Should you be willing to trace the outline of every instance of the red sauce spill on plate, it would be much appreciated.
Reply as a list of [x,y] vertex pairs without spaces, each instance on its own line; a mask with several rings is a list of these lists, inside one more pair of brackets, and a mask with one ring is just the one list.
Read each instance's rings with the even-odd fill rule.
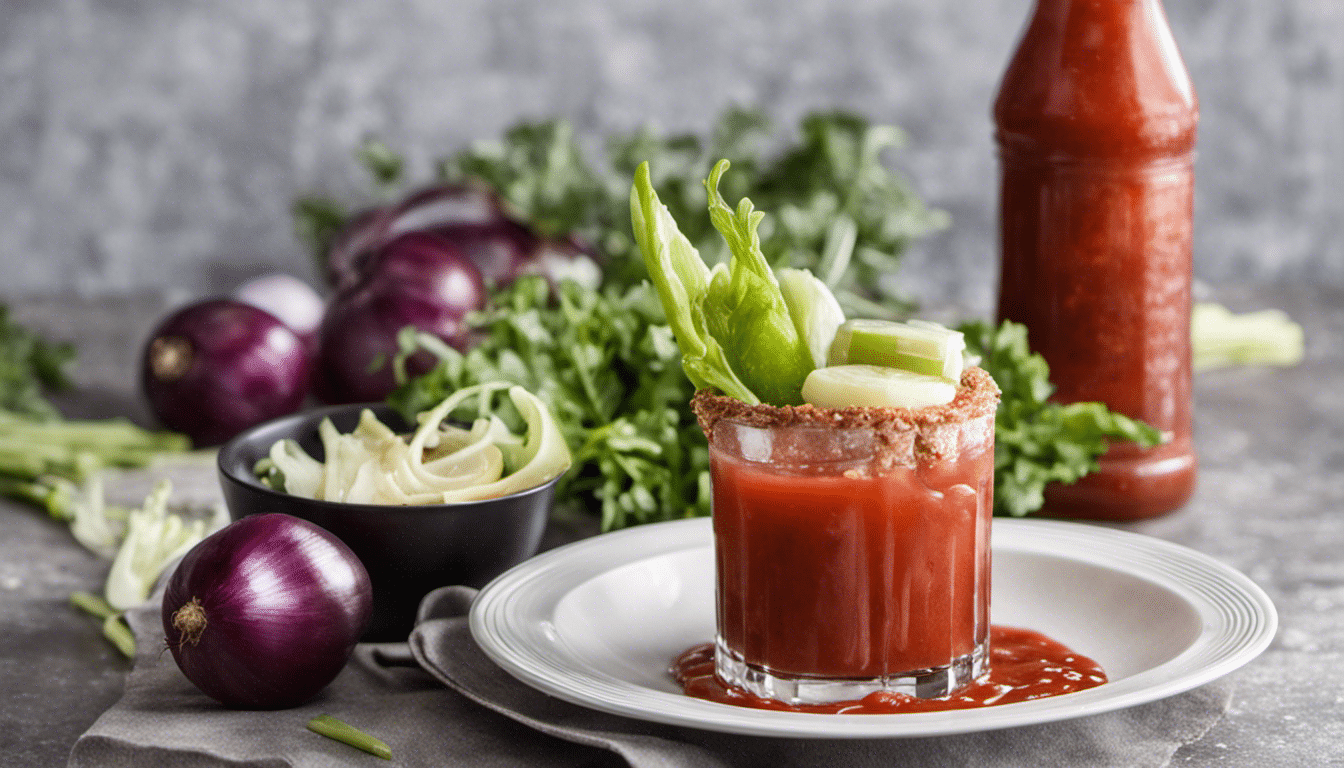
[[707,643],[693,646],[676,659],[670,671],[687,695],[726,704],[772,710],[835,714],[884,714],[965,709],[1018,702],[1079,691],[1098,686],[1108,681],[1104,672],[1096,662],[1037,632],[1018,628],[995,626],[991,629],[989,671],[984,678],[961,689],[948,698],[922,699],[899,693],[875,692],[859,700],[810,705],[794,705],[759,697],[741,690],[725,686],[714,674],[713,644]]

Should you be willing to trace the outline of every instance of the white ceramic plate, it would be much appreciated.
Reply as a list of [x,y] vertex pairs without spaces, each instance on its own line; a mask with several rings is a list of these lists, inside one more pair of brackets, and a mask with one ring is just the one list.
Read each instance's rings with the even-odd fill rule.
[[717,731],[766,736],[846,738],[913,737],[990,730],[1096,714],[1157,700],[1207,683],[1249,662],[1271,642],[1277,623],[1274,607],[1262,590],[1243,575],[1205,555],[1159,539],[1091,525],[1051,521],[995,519],[993,530],[992,622],[1039,630],[1101,663],[1111,682],[1083,692],[982,709],[887,715],[830,715],[753,710],[683,696],[667,671],[671,660],[691,645],[712,640],[714,632],[712,533],[707,518],[645,526],[595,537],[535,557],[494,580],[478,596],[469,615],[472,634],[491,659],[520,680],[544,692],[579,705],[632,718]]

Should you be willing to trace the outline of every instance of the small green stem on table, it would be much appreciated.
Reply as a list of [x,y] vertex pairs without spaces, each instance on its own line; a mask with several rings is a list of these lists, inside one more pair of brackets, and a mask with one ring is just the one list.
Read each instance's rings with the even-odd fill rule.
[[307,728],[314,732],[384,759],[390,760],[392,756],[390,748],[387,744],[348,724],[329,715],[324,714],[314,718],[307,723]]
[[70,598],[72,605],[83,610],[96,617],[105,620],[118,614],[104,598],[85,591],[76,591],[71,593]]
[[121,653],[129,659],[134,659],[136,652],[136,642],[128,626],[123,620],[121,614],[114,614],[106,618],[103,623],[103,634]]
[[72,605],[102,620],[102,632],[105,638],[115,646],[127,659],[134,659],[136,652],[136,643],[133,635],[123,618],[123,614],[115,610],[104,598],[85,591],[76,591],[71,593],[70,598]]

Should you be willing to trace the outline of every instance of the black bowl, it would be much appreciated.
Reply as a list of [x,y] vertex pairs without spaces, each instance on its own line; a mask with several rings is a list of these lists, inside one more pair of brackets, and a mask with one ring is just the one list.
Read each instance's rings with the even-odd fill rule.
[[352,549],[368,570],[374,593],[373,617],[364,639],[370,641],[404,640],[412,629],[419,600],[428,592],[443,585],[461,584],[478,587],[537,552],[552,506],[557,478],[541,486],[507,496],[476,502],[410,506],[392,506],[319,501],[281,493],[264,486],[254,475],[254,466],[278,439],[292,438],[317,460],[324,457],[317,426],[328,417],[341,433],[354,429],[362,409],[368,408],[393,430],[409,432],[407,423],[393,410],[383,404],[357,404],[328,407],[287,416],[253,427],[230,440],[219,451],[218,464],[223,494],[233,519],[276,511],[305,519],[333,533]]

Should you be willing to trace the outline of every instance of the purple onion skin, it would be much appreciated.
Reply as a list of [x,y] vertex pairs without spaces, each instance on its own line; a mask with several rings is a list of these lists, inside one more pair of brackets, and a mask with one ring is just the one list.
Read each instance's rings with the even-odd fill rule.
[[476,265],[489,285],[505,286],[527,272],[540,246],[540,240],[530,229],[512,220],[501,219],[493,222],[477,224],[455,224],[436,227],[429,231],[437,235],[463,251]]
[[141,363],[141,384],[152,411],[166,427],[187,434],[198,447],[222,443],[248,427],[299,410],[307,393],[311,369],[311,354],[301,338],[274,316],[251,305],[229,299],[213,299],[196,303],[173,312],[158,325],[144,348]]
[[[226,706],[239,709],[277,709],[302,705],[325,687],[342,671],[372,615],[372,592],[367,571],[350,549],[332,534],[311,523],[289,515],[274,513],[243,518],[210,536],[187,553],[167,582],[162,611],[163,625],[169,649],[182,672],[200,690]],[[191,609],[178,613],[195,601],[205,622],[192,643]]]
[[392,207],[376,207],[354,214],[336,235],[331,244],[325,258],[325,277],[330,287],[339,292],[355,284],[362,275],[361,263],[376,246],[384,240],[388,221],[395,211]]
[[[482,275],[470,258],[447,241],[431,233],[415,232],[399,236],[387,244],[374,256],[378,268],[338,295],[330,302],[318,333],[318,357],[314,378],[314,392],[327,403],[369,402],[383,399],[396,387],[391,362],[398,352],[397,335],[407,325],[435,335],[459,349],[468,347],[470,331],[463,321],[467,312],[484,307],[488,293]],[[408,372],[414,375],[426,371],[433,360],[423,353],[408,360]]]
[[504,219],[500,200],[493,192],[478,185],[462,184],[433,185],[412,193],[397,204],[364,210],[352,217],[335,238],[326,256],[327,279],[337,291],[348,289],[368,273],[367,263],[371,254],[398,235],[413,231],[449,228],[457,225],[476,226],[490,224]]

